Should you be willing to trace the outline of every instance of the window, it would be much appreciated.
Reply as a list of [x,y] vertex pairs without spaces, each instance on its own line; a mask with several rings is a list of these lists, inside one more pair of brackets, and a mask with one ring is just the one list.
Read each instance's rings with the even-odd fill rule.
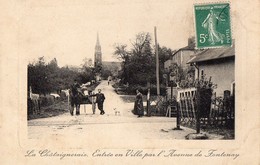
[[201,73],[201,79],[205,78],[204,77],[204,70],[202,68]]

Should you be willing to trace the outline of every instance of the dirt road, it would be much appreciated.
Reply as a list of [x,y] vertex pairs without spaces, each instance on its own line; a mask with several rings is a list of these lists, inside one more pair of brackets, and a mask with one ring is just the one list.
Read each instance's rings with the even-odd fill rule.
[[[101,139],[105,137],[107,139],[126,139],[129,137],[133,137],[139,139],[183,139],[189,133],[194,133],[194,130],[186,128],[184,131],[173,131],[172,128],[174,128],[176,124],[176,118],[160,117],[148,117],[138,118],[132,114],[131,110],[133,109],[133,103],[125,103],[114,91],[111,85],[107,85],[107,81],[102,81],[100,85],[96,89],[101,89],[105,95],[106,99],[104,105],[105,115],[100,115],[98,109],[96,110],[96,114],[92,114],[92,110],[91,105],[81,105],[80,112],[80,116],[71,116],[68,112],[62,115],[48,118],[36,119],[28,121],[28,139],[41,139],[51,137],[60,136],[64,137],[68,136],[83,137],[87,139]],[[115,107],[117,111],[120,111],[120,115],[115,115]]]

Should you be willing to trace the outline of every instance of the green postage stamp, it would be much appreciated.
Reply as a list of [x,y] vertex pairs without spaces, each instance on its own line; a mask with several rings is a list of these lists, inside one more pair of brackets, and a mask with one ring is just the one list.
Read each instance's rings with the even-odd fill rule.
[[232,45],[231,29],[230,18],[230,4],[228,3],[220,3],[218,4],[204,4],[194,5],[195,21],[196,44],[196,47],[199,49],[205,48],[222,47],[227,47]]

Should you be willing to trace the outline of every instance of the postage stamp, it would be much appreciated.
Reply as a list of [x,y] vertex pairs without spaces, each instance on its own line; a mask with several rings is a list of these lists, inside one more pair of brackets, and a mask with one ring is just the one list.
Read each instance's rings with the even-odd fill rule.
[[230,4],[228,3],[218,3],[216,4],[202,4],[194,5],[195,23],[196,43],[196,47],[199,49],[205,48],[222,47],[227,47],[232,45],[231,27],[230,18]]

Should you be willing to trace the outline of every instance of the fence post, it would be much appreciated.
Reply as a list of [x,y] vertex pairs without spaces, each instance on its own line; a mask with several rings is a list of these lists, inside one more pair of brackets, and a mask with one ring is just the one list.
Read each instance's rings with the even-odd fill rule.
[[177,115],[176,124],[176,128],[172,129],[175,130],[184,130],[180,128],[180,111],[179,104],[176,99],[177,111]]
[[201,95],[200,88],[197,88],[197,95],[196,104],[197,104],[196,108],[197,112],[196,117],[196,133],[199,134],[200,132],[200,109],[201,109],[200,105],[201,99],[200,101],[201,96],[199,95]]
[[150,107],[150,89],[148,89],[147,98],[147,116],[150,117],[151,116]]
[[199,109],[198,107],[197,112],[196,119],[197,117],[196,122],[196,133],[199,134],[200,132],[200,113],[198,109]]
[[68,109],[70,112],[70,108],[69,101],[70,103],[69,97],[69,93],[68,95]]
[[169,82],[172,84],[170,84],[171,88],[171,101],[173,98],[173,81]]

